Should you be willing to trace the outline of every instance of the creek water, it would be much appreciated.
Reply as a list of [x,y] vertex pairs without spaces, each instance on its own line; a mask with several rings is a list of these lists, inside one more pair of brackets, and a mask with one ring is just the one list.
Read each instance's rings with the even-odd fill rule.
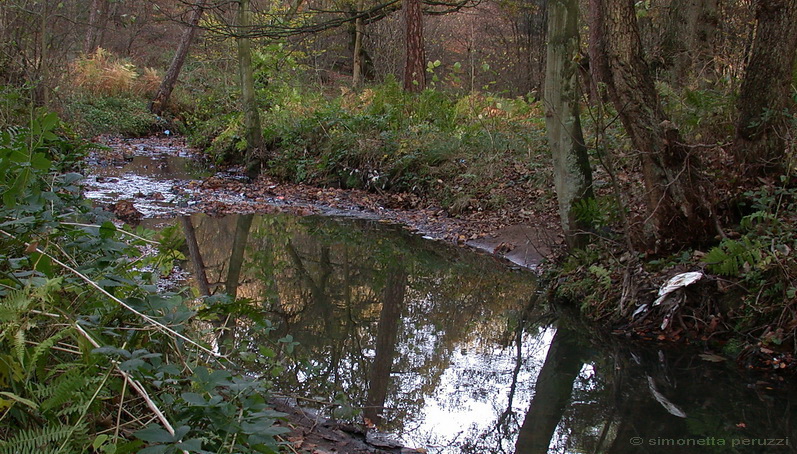
[[[211,292],[233,294],[242,304],[228,304],[225,340],[249,353],[251,373],[264,375],[274,383],[275,393],[292,397],[297,405],[325,416],[371,424],[378,438],[437,453],[588,453],[795,452],[797,441],[797,389],[793,381],[773,375],[749,374],[718,356],[690,350],[634,345],[616,336],[596,334],[563,309],[554,310],[538,291],[536,274],[512,268],[492,256],[424,239],[399,227],[372,220],[279,214],[214,217],[196,214],[176,219],[152,213],[147,225],[189,233],[185,267],[195,271],[192,284],[205,280]],[[125,182],[136,173],[119,169],[103,177]],[[150,180],[173,183],[172,175],[147,176]],[[150,191],[137,179],[136,191]]]

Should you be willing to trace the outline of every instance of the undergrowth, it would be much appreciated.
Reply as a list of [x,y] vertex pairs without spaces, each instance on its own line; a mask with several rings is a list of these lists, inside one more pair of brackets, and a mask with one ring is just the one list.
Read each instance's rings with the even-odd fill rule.
[[[443,207],[455,211],[468,208],[507,208],[504,201],[490,195],[493,187],[507,180],[507,170],[520,165],[525,175],[539,174],[535,177],[547,183],[550,178],[546,166],[539,166],[541,160],[547,161],[541,106],[521,98],[509,99],[478,93],[461,96],[431,89],[416,95],[405,92],[393,78],[358,91],[342,88],[339,95],[327,96],[317,89],[291,81],[272,80],[258,90],[262,107],[263,136],[268,148],[268,158],[263,170],[267,175],[283,180],[314,185],[382,191],[412,192],[418,195],[434,194]],[[206,99],[194,107],[193,116],[188,122],[193,131],[191,143],[202,148],[218,162],[239,161],[245,147],[242,115],[224,110],[225,101]],[[220,111],[211,108],[208,103],[220,105]]]
[[[160,292],[156,284],[161,274],[171,269],[177,246],[167,236],[161,253],[142,254],[142,250],[158,245],[147,230],[123,231],[108,220],[110,214],[90,208],[82,199],[76,163],[87,147],[61,138],[58,119],[54,114],[36,113],[29,124],[0,130],[0,190],[3,200],[0,212],[0,453],[58,453],[277,452],[283,428],[275,424],[281,416],[267,407],[269,376],[279,365],[274,362],[258,369],[263,374],[241,373],[239,367],[254,355],[241,355],[217,333],[221,297],[197,302],[190,293]],[[271,326],[251,310],[250,323],[267,331]]]
[[161,76],[157,71],[151,68],[140,69],[127,59],[122,59],[99,47],[94,53],[77,58],[70,67],[67,76],[70,87],[63,95],[64,113],[77,132],[86,137],[91,137],[101,134],[113,134],[137,137],[157,132],[163,121],[149,112],[148,105],[160,84]]

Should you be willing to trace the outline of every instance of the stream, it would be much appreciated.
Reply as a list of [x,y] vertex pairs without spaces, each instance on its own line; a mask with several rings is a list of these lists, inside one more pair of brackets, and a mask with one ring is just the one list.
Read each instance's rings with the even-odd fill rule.
[[427,239],[396,225],[354,216],[299,216],[282,213],[215,217],[189,212],[196,196],[187,189],[191,180],[209,175],[182,147],[141,148],[132,159],[115,166],[95,165],[86,181],[86,195],[103,205],[121,199],[133,200],[147,227],[187,233],[197,252],[183,266],[192,271],[191,286],[205,282],[211,292],[228,292],[246,304],[226,304],[226,342],[249,354],[252,373],[270,377],[277,395],[291,396],[291,403],[323,416],[366,424],[379,443],[394,443],[435,453],[586,453],[797,452],[797,388],[794,381],[774,374],[748,373],[719,355],[680,347],[632,344],[618,336],[594,334],[572,316],[554,316],[550,305],[538,291],[536,274],[487,254]]

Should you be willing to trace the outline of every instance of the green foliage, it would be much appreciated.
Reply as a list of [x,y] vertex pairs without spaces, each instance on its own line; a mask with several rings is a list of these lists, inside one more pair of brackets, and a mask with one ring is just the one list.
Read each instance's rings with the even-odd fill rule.
[[67,112],[71,119],[76,125],[78,131],[84,135],[89,137],[101,134],[115,134],[135,137],[148,135],[157,129],[157,118],[149,112],[145,98],[93,95],[83,97],[77,97],[68,105]]
[[695,141],[714,143],[726,141],[733,133],[736,113],[735,98],[725,87],[676,90],[663,82],[659,82],[657,87],[662,96],[666,108],[673,121],[678,125],[683,135]]
[[[10,127],[0,132],[0,189],[4,202],[0,207],[0,421],[0,452],[86,452],[92,449],[102,453],[207,451],[276,452],[278,447],[274,437],[283,431],[273,426],[279,415],[266,408],[269,381],[235,371],[227,362],[208,360],[209,348],[188,336],[206,339],[215,334],[194,323],[195,311],[180,294],[157,292],[158,271],[172,268],[165,263],[183,257],[175,233],[163,234],[164,253],[140,257],[148,232],[139,231],[134,236],[104,219],[107,215],[92,210],[80,199],[75,163],[86,147],[61,138],[57,116],[42,112],[25,127]],[[176,429],[175,436],[156,426],[142,427],[152,417],[150,407],[157,406]],[[148,391],[149,404],[126,377],[138,380]],[[117,425],[116,435],[108,436],[108,425]],[[234,351],[230,358],[244,362]]]
[[56,425],[51,425],[29,429],[22,430],[10,438],[0,442],[0,453],[5,454],[32,454],[55,453],[60,451],[59,446],[68,441],[73,434],[73,428],[68,426]]
[[617,211],[618,211],[617,203],[613,197],[601,197],[597,198],[587,198],[578,200],[573,204],[573,209],[577,219],[581,222],[594,228],[601,228],[606,227],[617,221],[618,217]]
[[10,126],[24,123],[30,110],[30,103],[29,94],[26,89],[7,85],[0,85],[0,128],[4,129]]
[[746,237],[739,240],[727,239],[723,240],[719,246],[713,248],[705,255],[704,259],[712,272],[727,276],[738,276],[744,271],[758,265],[761,261],[762,257],[762,252],[761,245]]

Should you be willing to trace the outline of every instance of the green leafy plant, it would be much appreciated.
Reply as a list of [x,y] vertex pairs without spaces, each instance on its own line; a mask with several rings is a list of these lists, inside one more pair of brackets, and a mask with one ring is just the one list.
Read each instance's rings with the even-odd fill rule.
[[278,452],[277,436],[285,430],[274,425],[281,415],[268,409],[266,401],[270,381],[239,372],[230,360],[243,361],[235,351],[225,360],[199,340],[214,335],[196,320],[196,312],[181,294],[160,292],[155,284],[159,271],[168,269],[166,262],[180,258],[181,243],[168,231],[163,237],[164,253],[142,257],[140,246],[156,243],[146,231],[129,232],[113,225],[102,212],[93,211],[81,200],[75,161],[85,146],[61,138],[58,118],[53,114],[41,113],[27,126],[8,128],[0,133],[0,188],[4,202],[0,208],[0,422],[0,452],[66,453],[94,451],[106,453],[143,452]]
[[719,246],[713,248],[705,255],[704,259],[712,272],[727,276],[739,276],[744,270],[757,265],[762,261],[762,254],[761,245],[746,237],[739,240],[727,239],[723,240]]

